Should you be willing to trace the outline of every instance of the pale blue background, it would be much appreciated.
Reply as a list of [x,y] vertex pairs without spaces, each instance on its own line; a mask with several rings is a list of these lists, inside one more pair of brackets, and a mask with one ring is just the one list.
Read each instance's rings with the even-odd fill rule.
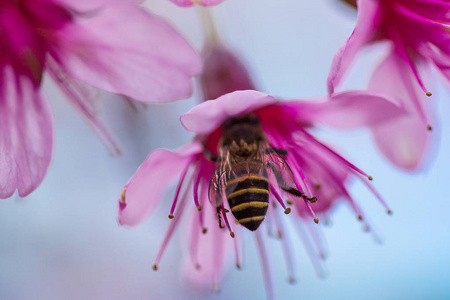
[[[265,294],[257,252],[250,234],[245,237],[245,267],[242,272],[231,268],[225,277],[220,294],[198,293],[188,288],[179,275],[180,255],[183,250],[179,231],[169,246],[158,272],[151,271],[152,262],[169,221],[167,215],[170,199],[165,202],[149,221],[133,229],[120,228],[116,222],[116,198],[121,188],[150,151],[159,147],[176,148],[190,139],[178,122],[178,116],[196,103],[195,99],[163,105],[150,105],[138,114],[117,97],[102,94],[98,102],[99,113],[120,143],[124,155],[111,158],[100,141],[53,85],[46,83],[46,90],[52,103],[55,119],[55,140],[54,157],[47,176],[43,183],[31,196],[0,201],[0,299],[242,299],[246,298],[265,299]],[[429,78],[436,83],[431,89],[435,95],[426,104],[437,107],[439,121],[434,123],[436,144],[430,153],[431,158],[426,169],[416,174],[408,174],[394,169],[377,153],[366,131],[320,133],[322,138],[374,177],[374,184],[394,210],[394,216],[388,216],[374,198],[359,183],[352,186],[352,192],[377,228],[384,242],[379,244],[361,230],[361,226],[345,205],[335,211],[332,227],[324,227],[329,251],[327,279],[318,279],[300,242],[295,243],[298,281],[294,286],[286,283],[286,272],[281,248],[276,241],[270,241],[269,245],[279,299],[450,299],[450,218],[450,158],[450,123],[446,117],[450,111],[449,92],[434,78]],[[332,0],[295,1],[291,0],[229,0],[213,10],[224,38],[244,56],[262,91],[285,98],[303,98],[325,95],[325,81],[333,54],[353,28],[355,15]],[[201,47],[202,37],[196,9],[180,9],[165,0],[155,0],[146,2],[146,7],[172,20],[190,39],[197,48]],[[366,52],[358,62],[345,86],[364,88],[373,62],[382,55],[377,48]]]

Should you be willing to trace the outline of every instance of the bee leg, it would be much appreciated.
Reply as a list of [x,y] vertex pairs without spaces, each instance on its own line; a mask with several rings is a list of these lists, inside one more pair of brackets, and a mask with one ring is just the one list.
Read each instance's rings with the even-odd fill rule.
[[284,191],[298,197],[300,197],[307,200],[312,203],[318,202],[317,201],[317,197],[313,196],[314,197],[308,197],[303,193],[299,191],[298,190],[291,187],[281,187]]
[[216,162],[220,161],[219,157],[214,155],[209,151],[208,150],[204,150],[204,157],[208,160],[212,162]]
[[284,149],[280,149],[275,147],[273,147],[267,150],[269,151],[267,152],[272,153],[277,153],[277,154],[282,156],[286,156],[288,155],[288,151]]
[[222,229],[226,227],[222,226],[222,219],[221,214],[220,207],[218,207],[216,208],[218,220],[219,224],[219,227]]

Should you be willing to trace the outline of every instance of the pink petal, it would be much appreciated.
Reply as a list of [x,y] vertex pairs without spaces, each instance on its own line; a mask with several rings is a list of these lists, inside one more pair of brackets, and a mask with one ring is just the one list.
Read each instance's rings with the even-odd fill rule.
[[223,2],[225,0],[170,0],[170,1],[179,6],[184,7],[190,7],[196,4],[207,7],[208,6],[212,6],[217,5]]
[[338,129],[347,129],[359,127],[371,126],[400,116],[406,114],[405,110],[392,99],[387,96],[364,91],[345,91],[347,92],[338,93],[331,96],[329,101],[321,99],[317,101],[293,101],[285,104],[286,107],[294,107],[297,111],[297,117],[300,122],[307,124],[311,123],[313,124],[318,123]]
[[[138,4],[142,3],[145,0],[49,0],[58,4],[68,7],[78,13],[89,13],[107,6],[117,4],[123,3]],[[32,0],[26,0],[29,1],[34,1]],[[43,0],[46,1],[48,0]]]
[[160,149],[153,151],[139,168],[122,191],[119,199],[118,221],[120,225],[127,225],[132,226],[136,225],[142,221],[155,210],[158,204],[162,200],[165,191],[175,179],[179,177],[184,168],[191,162],[193,156],[202,151],[201,143],[193,142],[175,152],[164,149]]
[[408,170],[413,170],[419,168],[424,158],[430,142],[430,132],[427,130],[426,115],[421,103],[427,100],[420,87],[409,72],[404,73],[405,62],[394,53],[391,53],[378,67],[375,71],[371,79],[369,87],[369,91],[382,92],[392,95],[399,102],[405,107],[409,114],[400,118],[372,128],[372,132],[378,147],[385,156],[394,164],[401,168]]
[[186,243],[191,243],[189,250],[185,252],[183,268],[183,274],[189,284],[193,287],[197,289],[209,291],[212,289],[219,289],[219,285],[226,268],[231,257],[233,240],[230,236],[227,230],[220,229],[218,223],[214,208],[206,201],[205,212],[205,225],[208,230],[206,234],[201,233],[203,229],[199,223],[199,218],[195,215],[199,213],[196,209],[191,212],[191,226],[184,235],[186,238]]
[[430,143],[430,132],[426,130],[418,117],[413,115],[407,115],[407,116],[378,125],[372,128],[372,134],[379,149],[388,160],[398,167],[407,170],[415,170],[419,169],[424,159]]
[[17,188],[20,197],[27,196],[39,186],[46,174],[52,157],[53,135],[53,122],[51,110],[48,102],[39,94],[39,90],[35,88],[32,80],[23,76],[17,78],[8,67],[0,75],[0,129],[2,133],[0,137],[0,198],[9,198]]
[[210,133],[220,126],[225,120],[231,117],[250,112],[261,107],[276,103],[278,99],[263,93],[251,90],[247,90],[245,91],[236,91],[222,96],[214,100],[204,102],[196,106],[187,113],[181,116],[180,120],[182,124],[187,130],[200,134],[205,134]]
[[174,28],[160,18],[150,14],[138,6],[124,3],[123,5],[111,5],[101,10],[95,11],[95,15],[78,18],[78,22],[64,27],[59,33],[60,43],[51,53],[57,62],[72,76],[89,84],[107,91],[125,95],[135,99],[147,102],[160,102],[188,98],[192,93],[192,76],[200,71],[201,63],[199,56]]
[[336,87],[338,86],[360,49],[372,39],[376,33],[377,27],[376,21],[378,13],[378,1],[358,0],[358,16],[355,28],[351,36],[347,39],[334,56],[331,66],[327,81],[328,90],[329,94],[333,94]]

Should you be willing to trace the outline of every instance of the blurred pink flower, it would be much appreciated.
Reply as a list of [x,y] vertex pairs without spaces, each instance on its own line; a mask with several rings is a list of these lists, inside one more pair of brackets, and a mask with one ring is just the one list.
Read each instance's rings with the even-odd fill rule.
[[200,81],[203,93],[203,100],[208,100],[215,99],[225,94],[238,90],[244,90],[255,89],[255,86],[246,67],[233,52],[222,44],[210,42],[203,48],[202,55],[204,59],[204,67],[200,77]]
[[362,47],[380,41],[389,41],[391,45],[391,52],[386,60],[380,64],[371,80],[369,90],[383,92],[396,97],[396,101],[400,103],[407,109],[410,115],[373,129],[373,133],[378,146],[383,153],[392,163],[406,170],[413,170],[419,168],[424,158],[429,145],[429,135],[426,131],[431,129],[423,102],[423,94],[432,95],[425,87],[420,74],[426,70],[424,66],[430,63],[434,63],[447,79],[450,79],[450,50],[448,46],[450,42],[450,4],[446,1],[438,1],[382,0],[364,1],[358,0],[358,19],[353,33],[344,43],[334,57],[328,79],[328,89],[330,94],[334,92],[358,53]]
[[217,5],[223,2],[225,0],[170,0],[170,1],[179,6],[184,7],[190,7],[196,4],[207,7]]
[[157,17],[146,12],[131,1],[98,0],[94,1],[54,0],[2,0],[0,4],[0,30],[2,37],[0,44],[0,121],[2,133],[0,139],[0,198],[9,198],[17,188],[19,196],[24,197],[36,189],[44,178],[52,156],[53,134],[52,114],[48,102],[39,92],[44,72],[48,73],[68,97],[77,110],[84,115],[88,122],[114,152],[116,148],[107,132],[95,115],[91,96],[85,83],[110,92],[124,95],[144,102],[160,102],[186,98],[192,94],[191,76],[199,72],[201,62],[194,50],[172,27]]
[[[192,142],[177,151],[158,149],[151,153],[123,189],[119,198],[118,222],[122,225],[133,226],[141,222],[153,212],[164,197],[165,192],[174,181],[178,182],[169,215],[171,224],[156,257],[154,268],[156,270],[167,245],[184,214],[189,214],[190,225],[187,232],[189,263],[186,268],[189,281],[197,286],[212,285],[216,289],[227,262],[229,253],[234,251],[238,268],[242,265],[240,251],[241,238],[239,225],[228,221],[227,212],[232,210],[225,198],[219,210],[231,238],[219,227],[216,215],[216,205],[208,201],[208,191],[215,164],[206,158],[207,154],[218,155],[220,141],[226,122],[234,118],[251,115],[258,120],[270,147],[286,150],[285,163],[291,168],[292,187],[305,195],[296,197],[280,188],[277,181],[269,180],[269,207],[263,225],[269,229],[273,226],[281,238],[287,259],[290,278],[295,279],[290,258],[289,237],[285,236],[283,215],[291,212],[290,204],[294,211],[294,216],[288,218],[295,222],[309,223],[313,220],[318,223],[318,215],[326,216],[339,199],[349,203],[361,221],[364,215],[348,192],[347,185],[352,177],[360,179],[372,189],[367,180],[372,178],[315,138],[308,130],[317,124],[341,128],[353,128],[361,126],[371,126],[403,115],[403,110],[392,103],[375,94],[352,91],[333,95],[332,100],[320,99],[313,101],[291,101],[281,102],[269,95],[251,90],[231,92],[214,100],[201,103],[180,118],[184,128],[196,134]],[[268,260],[260,228],[255,233],[263,265],[269,298],[272,294]],[[195,207],[188,207],[188,198],[193,198]],[[265,163],[260,166],[269,171],[269,164]],[[360,105],[360,99],[364,100],[366,105]]]

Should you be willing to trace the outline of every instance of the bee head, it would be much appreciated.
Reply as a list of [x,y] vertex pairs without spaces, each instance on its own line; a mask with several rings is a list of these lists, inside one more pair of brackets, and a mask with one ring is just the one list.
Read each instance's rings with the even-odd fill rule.
[[258,144],[256,140],[250,143],[246,143],[248,142],[243,139],[238,140],[240,141],[233,140],[229,146],[230,152],[235,155],[237,156],[244,157],[248,157],[254,154],[258,149]]

